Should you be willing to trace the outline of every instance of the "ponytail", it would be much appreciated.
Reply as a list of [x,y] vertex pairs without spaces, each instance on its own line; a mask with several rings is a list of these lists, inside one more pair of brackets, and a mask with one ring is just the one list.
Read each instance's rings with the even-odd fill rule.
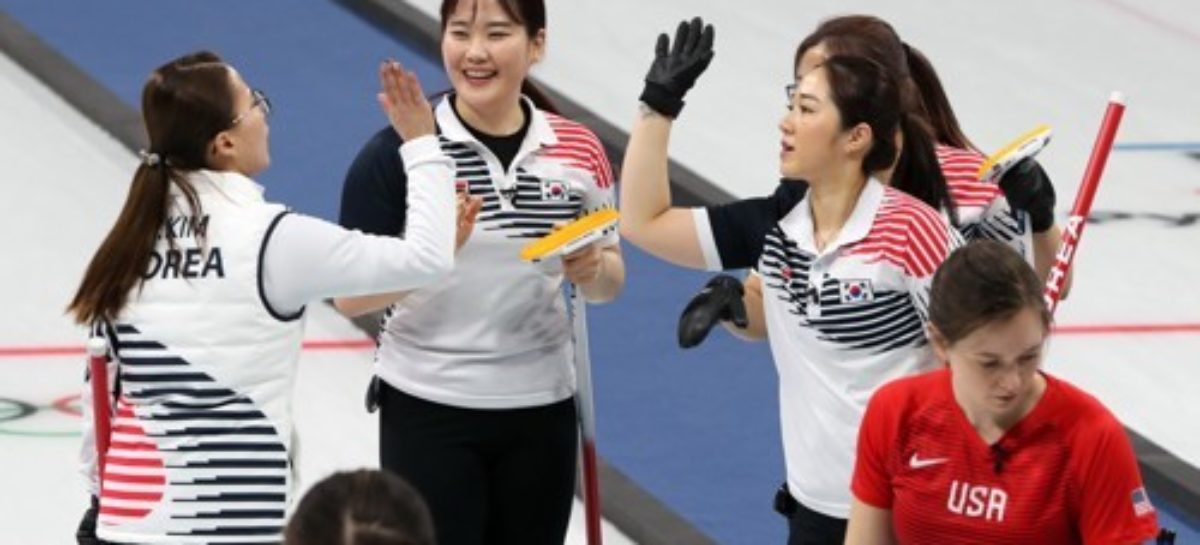
[[[155,165],[143,164],[136,171],[124,205],[114,225],[90,261],[80,285],[67,310],[79,324],[89,324],[99,321],[112,321],[126,304],[132,290],[141,285],[160,231],[166,222],[172,199],[169,187],[173,182],[181,189],[191,210],[201,215],[198,198],[193,187],[162,160]],[[167,236],[168,244],[173,248],[175,244],[173,238]]]
[[890,185],[918,199],[936,209],[946,211],[952,225],[957,226],[958,222],[955,206],[949,191],[947,182],[937,159],[932,129],[921,116],[912,112],[901,114],[900,123],[903,140],[903,144],[892,175]]
[[903,46],[906,55],[909,74],[918,91],[919,97],[928,120],[934,137],[937,142],[954,147],[979,151],[977,147],[967,138],[961,128],[938,76],[930,61],[916,48],[904,42]]
[[[206,147],[218,133],[230,127],[234,118],[230,68],[215,53],[200,51],[179,57],[156,69],[142,88],[142,111],[151,150],[136,170],[124,205],[115,223],[92,258],[67,311],[80,324],[114,320],[126,304],[133,289],[141,286],[159,235],[175,202],[171,186],[176,186],[194,216],[201,216],[202,212],[196,191],[181,172],[207,168]],[[176,247],[173,238],[166,233],[170,248]]]

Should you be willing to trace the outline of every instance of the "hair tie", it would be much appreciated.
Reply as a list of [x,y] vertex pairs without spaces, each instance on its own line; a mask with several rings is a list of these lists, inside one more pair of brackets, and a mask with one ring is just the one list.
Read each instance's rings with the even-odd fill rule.
[[143,164],[147,166],[152,167],[159,165],[161,162],[161,157],[158,153],[148,152],[144,150],[139,150],[138,154]]

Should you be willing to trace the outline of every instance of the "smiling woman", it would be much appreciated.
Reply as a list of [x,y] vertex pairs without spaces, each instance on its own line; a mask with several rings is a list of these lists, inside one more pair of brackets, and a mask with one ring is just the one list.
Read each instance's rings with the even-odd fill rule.
[[[458,265],[448,279],[429,288],[336,300],[339,310],[351,316],[387,307],[379,343],[372,394],[380,401],[380,465],[405,477],[424,495],[432,512],[439,543],[446,545],[480,545],[485,543],[562,544],[572,506],[577,444],[571,334],[561,293],[563,282],[573,282],[592,303],[613,300],[624,284],[624,266],[615,232],[562,258],[531,264],[519,259],[523,245],[586,213],[614,205],[614,183],[608,159],[593,132],[560,115],[526,78],[543,57],[546,43],[545,6],[541,0],[445,0],[441,6],[441,53],[453,90],[434,107],[443,151],[455,159],[460,202]],[[349,169],[344,188],[340,221],[344,226],[376,234],[397,235],[407,230],[405,207],[392,205],[407,192],[403,164],[392,151],[400,143],[393,131],[384,130],[367,143]]]
[[[524,116],[519,106],[520,95],[536,89],[525,80],[529,70],[544,55],[546,36],[544,7],[538,2],[456,0],[444,2],[442,7],[443,35],[441,48],[445,69],[457,96],[456,109],[466,124],[482,132],[495,135],[511,134],[520,129]],[[541,110],[556,111],[540,92],[535,91],[534,102]]]

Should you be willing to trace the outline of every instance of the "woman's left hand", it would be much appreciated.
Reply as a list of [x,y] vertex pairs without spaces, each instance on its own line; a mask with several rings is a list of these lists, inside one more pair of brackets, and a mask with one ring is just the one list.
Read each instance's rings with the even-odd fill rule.
[[577,285],[584,285],[592,283],[599,278],[602,268],[602,248],[597,244],[593,243],[564,256],[563,257],[563,273],[567,280]]

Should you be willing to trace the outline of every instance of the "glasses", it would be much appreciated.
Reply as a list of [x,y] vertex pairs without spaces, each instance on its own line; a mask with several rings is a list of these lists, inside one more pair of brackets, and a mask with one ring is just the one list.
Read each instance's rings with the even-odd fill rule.
[[797,90],[797,83],[790,83],[785,86],[785,92],[787,101],[786,106],[789,110],[791,108],[794,100],[795,94]]
[[246,111],[240,114],[233,119],[230,125],[235,126],[243,120],[256,108],[261,108],[265,117],[269,115],[272,109],[270,100],[263,91],[256,89],[251,89],[252,101],[250,108]]

